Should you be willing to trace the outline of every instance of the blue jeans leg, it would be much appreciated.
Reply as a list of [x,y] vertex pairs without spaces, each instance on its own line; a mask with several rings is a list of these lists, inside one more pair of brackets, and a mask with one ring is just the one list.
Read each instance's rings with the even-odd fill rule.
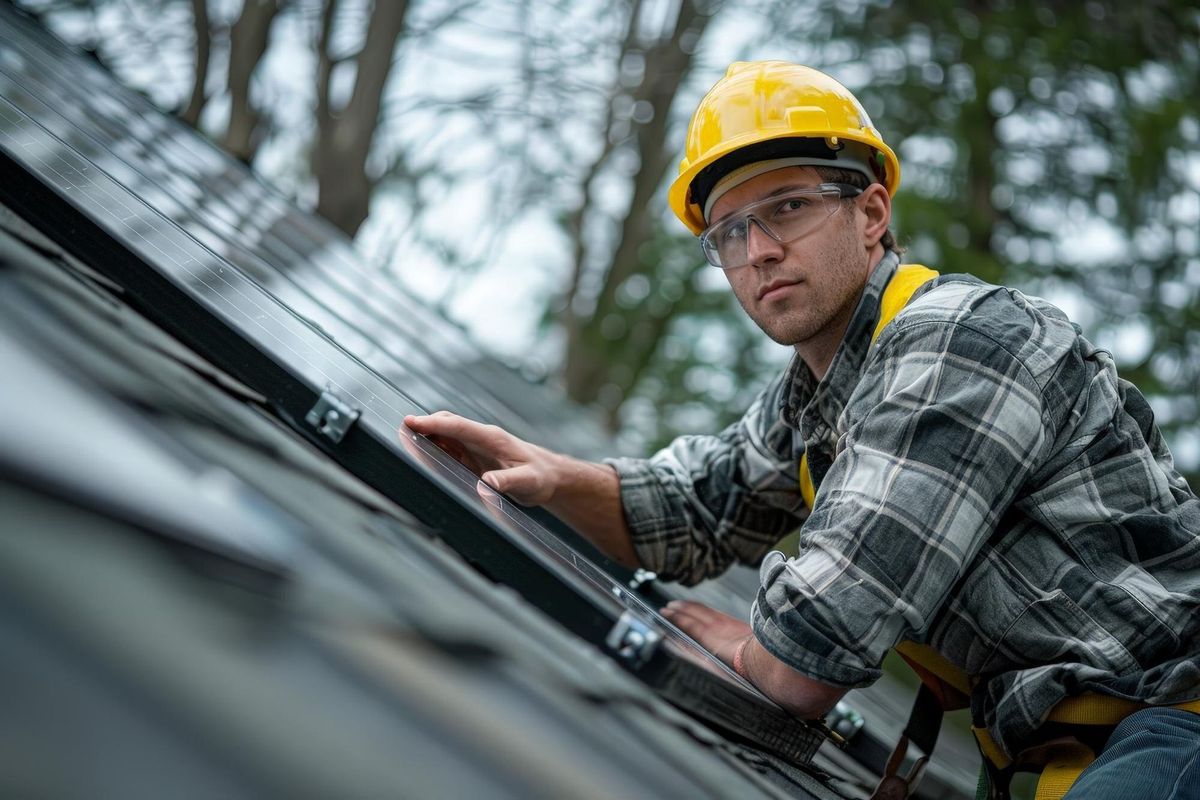
[[1116,727],[1100,755],[1083,773],[1063,800],[1131,800],[1135,798],[1149,800],[1200,800],[1200,714],[1170,708],[1150,708],[1131,714]]

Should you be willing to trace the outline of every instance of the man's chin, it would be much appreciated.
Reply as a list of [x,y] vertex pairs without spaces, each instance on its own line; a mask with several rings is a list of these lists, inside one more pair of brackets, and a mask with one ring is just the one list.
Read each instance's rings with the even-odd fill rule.
[[776,343],[788,347],[795,347],[809,340],[815,332],[810,330],[806,326],[792,325],[765,325],[756,321],[756,323],[766,336]]

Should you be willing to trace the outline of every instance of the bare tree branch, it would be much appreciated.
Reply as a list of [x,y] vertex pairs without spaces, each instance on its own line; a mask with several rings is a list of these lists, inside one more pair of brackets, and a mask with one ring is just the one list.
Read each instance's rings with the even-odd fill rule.
[[323,3],[316,45],[317,58],[316,89],[316,117],[320,139],[325,137],[324,127],[333,124],[329,106],[329,88],[334,62],[329,51],[333,22],[336,14],[337,0],[327,0]]
[[451,8],[439,17],[419,26],[409,26],[404,33],[405,38],[418,38],[435,33],[444,27],[461,18],[469,11],[482,5],[480,0],[464,0]]
[[574,306],[582,280],[588,255],[584,230],[584,224],[588,214],[592,211],[589,201],[591,186],[618,143],[612,135],[616,113],[614,101],[621,90],[620,65],[636,44],[636,22],[640,15],[644,0],[634,0],[627,18],[625,34],[617,55],[618,73],[605,97],[605,118],[600,129],[604,136],[602,149],[589,165],[579,183],[580,197],[578,205],[566,220],[565,227],[572,246],[572,269],[571,276],[562,300],[564,325],[568,328],[568,340],[578,336],[578,329],[582,321]]

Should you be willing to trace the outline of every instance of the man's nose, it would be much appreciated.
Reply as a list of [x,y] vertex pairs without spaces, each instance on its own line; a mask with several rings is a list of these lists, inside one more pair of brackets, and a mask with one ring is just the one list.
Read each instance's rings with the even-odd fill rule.
[[758,266],[776,263],[784,258],[784,247],[761,222],[754,217],[750,217],[747,221],[746,241],[747,249],[747,264]]

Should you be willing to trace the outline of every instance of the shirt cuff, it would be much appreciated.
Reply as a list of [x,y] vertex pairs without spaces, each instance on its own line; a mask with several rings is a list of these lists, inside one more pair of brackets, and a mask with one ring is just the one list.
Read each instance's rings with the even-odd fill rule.
[[602,461],[616,470],[619,479],[620,495],[625,520],[639,564],[645,569],[658,573],[661,578],[670,580],[667,570],[668,542],[678,525],[678,516],[664,490],[661,479],[647,460],[634,458],[607,458]]
[[[801,674],[825,684],[846,688],[857,688],[873,684],[883,674],[881,669],[864,665],[858,656],[840,644],[832,640],[819,628],[808,621],[803,606],[789,608],[783,611],[772,608],[768,602],[770,584],[764,584],[752,609],[751,624],[756,639],[770,654]],[[766,576],[773,567],[785,559],[781,552],[768,553],[760,573]]]

